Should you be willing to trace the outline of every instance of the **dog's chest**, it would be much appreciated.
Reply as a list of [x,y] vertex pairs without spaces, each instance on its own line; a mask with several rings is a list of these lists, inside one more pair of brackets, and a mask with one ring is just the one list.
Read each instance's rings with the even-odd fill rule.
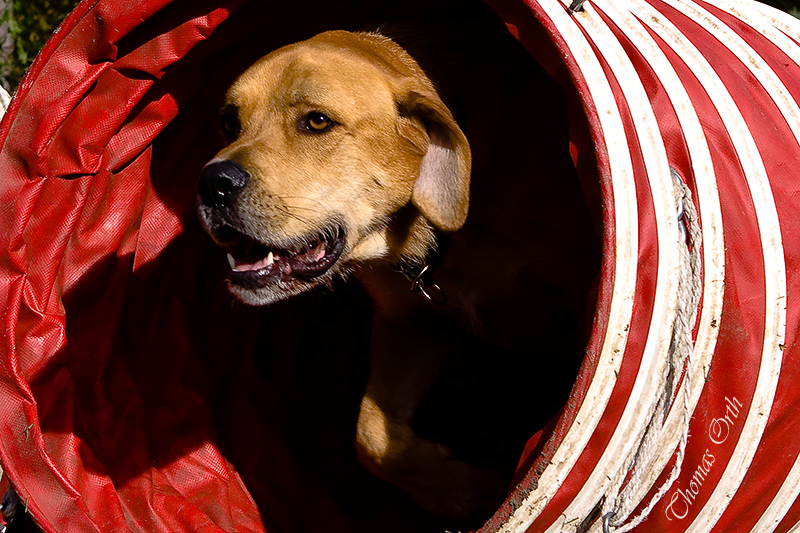
[[511,246],[510,241],[490,245],[482,239],[461,238],[454,235],[442,264],[431,273],[427,280],[429,284],[436,284],[439,289],[425,288],[427,292],[435,292],[433,301],[429,300],[419,288],[415,289],[405,276],[388,265],[368,268],[358,276],[375,303],[377,312],[392,318],[393,322],[412,324],[441,321],[450,324],[456,323],[463,334],[485,344],[515,351],[525,351],[530,345],[531,335],[546,328],[548,310],[560,303],[545,305],[545,293],[550,292],[539,271],[539,266],[527,255],[510,253],[504,247]]
[[481,248],[470,247],[466,250],[454,249],[434,279],[440,284],[454,313],[458,314],[464,325],[471,335],[492,345],[514,350],[525,350],[529,344],[531,333],[539,329],[543,312],[543,293],[548,291],[537,270],[537,265],[528,258],[485,246]]

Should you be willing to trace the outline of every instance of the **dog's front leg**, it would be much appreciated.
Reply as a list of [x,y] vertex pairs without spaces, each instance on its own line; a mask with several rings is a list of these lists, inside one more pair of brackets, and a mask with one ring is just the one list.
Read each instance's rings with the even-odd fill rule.
[[412,324],[378,316],[374,319],[370,375],[361,406],[357,427],[357,446],[361,461],[376,475],[400,487],[426,509],[440,516],[457,520],[485,519],[502,501],[506,487],[497,473],[490,470],[481,470],[454,457],[448,446],[418,437],[410,424],[416,410],[428,392],[449,357],[456,356],[451,345],[458,332],[439,321],[420,318]]

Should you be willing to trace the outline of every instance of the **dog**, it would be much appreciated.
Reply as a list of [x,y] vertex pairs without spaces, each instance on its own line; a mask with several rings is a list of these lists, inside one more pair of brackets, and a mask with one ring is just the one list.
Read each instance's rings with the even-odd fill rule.
[[[435,67],[437,54],[413,54],[384,33],[334,30],[279,49],[258,60],[230,86],[220,117],[226,145],[201,171],[198,208],[202,225],[228,258],[230,290],[247,305],[271,305],[347,277],[357,277],[374,302],[369,374],[356,425],[355,445],[361,462],[375,475],[399,487],[429,512],[463,524],[483,521],[503,502],[516,462],[485,460],[486,450],[509,446],[506,456],[518,457],[526,440],[560,409],[581,361],[588,294],[597,270],[599,252],[595,231],[568,150],[564,92],[538,68],[535,75],[511,72],[509,79],[472,77],[464,72],[434,82],[428,72],[443,73],[454,66]],[[476,451],[438,435],[453,420],[489,419],[483,430],[475,429]],[[498,398],[508,404],[487,414],[463,398],[479,394],[485,385],[487,402]],[[533,385],[538,370],[547,376],[545,386]],[[567,384],[557,393],[546,392],[551,383]],[[547,123],[553,108],[562,121]],[[452,413],[469,403],[468,413]],[[489,374],[499,378],[489,387]]]

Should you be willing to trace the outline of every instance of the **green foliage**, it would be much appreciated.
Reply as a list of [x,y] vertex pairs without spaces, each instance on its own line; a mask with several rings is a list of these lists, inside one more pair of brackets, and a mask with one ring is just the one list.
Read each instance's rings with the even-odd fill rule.
[[3,79],[3,85],[10,89],[15,88],[36,55],[56,28],[71,10],[78,4],[80,0],[6,0],[6,10],[2,17],[2,22],[7,23],[7,42],[3,45],[4,51],[0,57],[0,73]]
[[798,0],[760,0],[761,2],[776,8],[787,12],[797,17],[800,12]]

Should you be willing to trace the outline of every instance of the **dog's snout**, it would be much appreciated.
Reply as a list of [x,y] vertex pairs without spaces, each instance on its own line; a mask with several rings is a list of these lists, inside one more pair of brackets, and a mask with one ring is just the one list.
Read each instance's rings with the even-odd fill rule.
[[228,206],[238,195],[246,185],[249,179],[249,174],[240,166],[234,162],[226,160],[209,164],[202,171],[198,188],[199,195],[203,203],[214,206]]

